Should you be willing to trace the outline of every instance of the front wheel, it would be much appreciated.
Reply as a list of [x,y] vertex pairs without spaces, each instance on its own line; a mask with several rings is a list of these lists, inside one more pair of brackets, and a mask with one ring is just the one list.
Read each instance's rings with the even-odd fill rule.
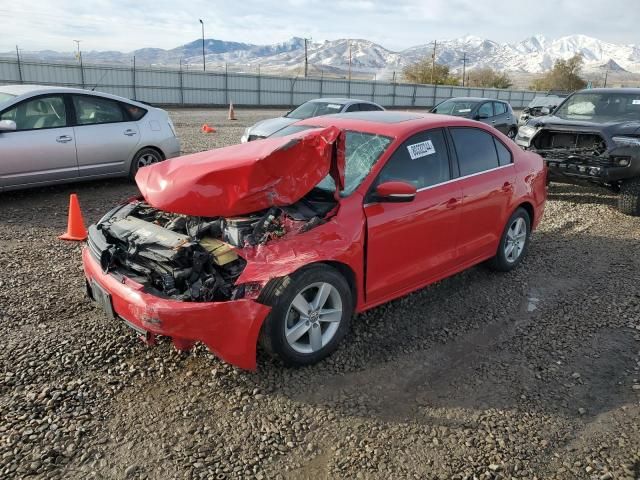
[[130,170],[130,176],[131,180],[135,180],[135,176],[140,168],[157,163],[165,159],[164,158],[161,153],[156,150],[152,148],[143,148],[137,152],[132,160]]
[[316,363],[331,354],[336,348],[348,330],[353,308],[353,300],[350,288],[342,275],[332,267],[325,265],[315,265],[292,274],[283,285],[287,287],[274,289],[272,294],[262,301],[272,305],[272,310],[264,323],[261,338],[261,343],[269,353],[280,358],[286,364],[292,366],[302,366]]
[[620,186],[618,201],[618,207],[619,211],[627,215],[636,216],[640,216],[640,178],[633,178],[623,182]]
[[496,255],[489,262],[489,266],[496,271],[508,272],[518,266],[526,254],[529,244],[530,238],[531,220],[527,211],[522,208],[518,208],[509,219],[504,229]]
[[510,140],[515,140],[517,133],[517,129],[515,128],[511,128],[507,133],[508,138],[512,139]]

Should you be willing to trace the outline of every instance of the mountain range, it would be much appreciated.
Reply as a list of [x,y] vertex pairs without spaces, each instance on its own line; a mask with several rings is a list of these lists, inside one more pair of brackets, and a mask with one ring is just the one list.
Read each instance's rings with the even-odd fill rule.
[[[501,71],[535,74],[543,72],[551,68],[557,59],[567,59],[578,53],[583,55],[585,72],[604,71],[640,73],[640,47],[628,44],[614,44],[584,35],[571,35],[553,39],[536,35],[516,43],[501,43],[473,36],[467,36],[451,40],[438,41],[436,47],[436,62],[449,65],[454,72],[460,72],[465,58],[467,69],[488,66]],[[351,55],[351,69],[354,74],[365,74],[379,78],[389,78],[408,64],[432,55],[433,44],[418,45],[399,51],[392,51],[366,39],[339,39],[308,43],[308,59],[310,71],[316,74],[320,72],[345,73],[349,68],[349,59]],[[268,45],[260,45],[212,39],[205,39],[205,54],[208,67],[232,66],[234,71],[242,70],[251,71],[261,68],[267,71],[277,70],[295,74],[301,73],[304,64],[305,40],[295,36],[286,42]],[[83,60],[88,63],[112,63],[129,65],[135,55],[137,65],[175,66],[182,62],[183,66],[194,68],[202,64],[202,40],[198,39],[173,49],[145,48],[126,53],[115,51],[83,51]],[[73,58],[73,53],[49,51],[29,52],[27,57],[53,61],[68,61]]]

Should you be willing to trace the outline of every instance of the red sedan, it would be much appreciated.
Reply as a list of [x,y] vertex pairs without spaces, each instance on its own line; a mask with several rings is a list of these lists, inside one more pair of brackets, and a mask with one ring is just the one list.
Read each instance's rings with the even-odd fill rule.
[[200,341],[225,361],[246,369],[255,369],[257,342],[289,365],[314,364],[334,351],[348,330],[351,316],[409,293],[484,261],[501,272],[516,268],[527,252],[531,231],[540,223],[546,199],[545,168],[539,155],[523,151],[498,131],[475,121],[439,115],[391,112],[365,112],[309,119],[290,126],[269,139],[176,158],[139,170],[136,180],[143,196],[113,209],[91,228],[83,259],[89,296],[102,305],[110,318],[123,320],[151,344],[157,335],[170,336],[178,349],[187,349]]

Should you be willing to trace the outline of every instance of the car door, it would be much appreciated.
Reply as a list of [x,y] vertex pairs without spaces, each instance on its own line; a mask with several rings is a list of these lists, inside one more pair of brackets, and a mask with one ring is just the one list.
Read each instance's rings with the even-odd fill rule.
[[25,186],[48,182],[62,181],[77,178],[78,172],[74,131],[70,125],[67,105],[63,94],[49,94],[29,98],[0,112],[0,120],[10,120],[16,122],[16,130],[0,132],[0,187],[4,188]]
[[[367,221],[366,276],[366,286],[367,302],[379,303],[402,291],[408,291],[443,276],[455,266],[460,212],[461,190],[456,182],[451,182],[452,175],[447,143],[442,129],[431,129],[414,135],[400,145],[390,157],[378,175],[366,200],[364,209]],[[404,181],[416,185],[417,193],[414,201],[403,203],[376,202],[374,193],[375,187],[381,183],[394,180]]]
[[510,126],[508,118],[509,117],[506,103],[500,102],[493,102],[494,114],[491,125],[506,135],[508,131]]
[[509,215],[514,193],[515,170],[510,149],[488,132],[480,128],[464,127],[455,127],[450,129],[460,174],[459,184],[462,191],[462,201],[458,248],[458,254],[461,262],[467,263],[490,257],[495,254],[502,231]]
[[129,115],[123,105],[119,102],[111,99],[95,96],[74,94],[72,97],[76,120],[74,128],[76,140],[79,173],[80,177],[120,174],[126,171],[129,160],[135,152],[140,141],[140,132],[137,122],[131,121]]

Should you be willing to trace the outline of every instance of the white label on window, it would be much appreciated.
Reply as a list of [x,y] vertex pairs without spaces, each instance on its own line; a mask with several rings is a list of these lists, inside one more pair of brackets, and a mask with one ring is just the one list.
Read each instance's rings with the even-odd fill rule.
[[640,105],[640,99],[633,99],[632,102],[633,105]]
[[327,108],[334,109],[338,109],[342,108],[342,105],[338,104],[329,104],[328,103]]
[[407,146],[408,152],[412,160],[437,153],[431,140],[427,140],[419,143]]
[[469,108],[465,108],[463,109],[459,109],[458,112],[463,113],[467,113],[471,111],[471,109]]

